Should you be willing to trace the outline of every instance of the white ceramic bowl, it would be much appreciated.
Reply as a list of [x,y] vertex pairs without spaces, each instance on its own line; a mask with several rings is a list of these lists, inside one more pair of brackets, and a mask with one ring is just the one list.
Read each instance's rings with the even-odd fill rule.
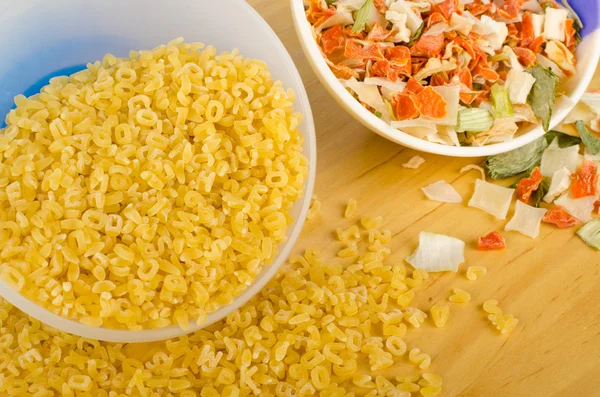
[[78,335],[95,339],[116,342],[148,342],[176,337],[214,323],[240,307],[261,290],[276,273],[289,254],[304,224],[313,190],[316,166],[316,141],[313,119],[307,95],[299,74],[284,46],[266,22],[244,0],[127,0],[80,1],[76,0],[20,0],[0,5],[0,53],[4,54],[0,60],[0,114],[5,115],[12,106],[12,98],[19,93],[34,94],[53,76],[76,71],[85,63],[101,59],[106,52],[126,57],[130,49],[150,49],[180,36],[189,41],[199,41],[216,46],[219,52],[238,48],[243,56],[264,60],[275,78],[282,81],[285,87],[293,88],[297,94],[296,109],[306,116],[299,128],[305,137],[304,154],[309,160],[309,175],[306,181],[304,196],[293,205],[292,215],[295,220],[287,232],[287,241],[279,247],[279,253],[270,265],[265,266],[252,285],[232,303],[209,314],[206,322],[199,327],[193,322],[187,332],[176,326],[137,332],[90,327],[52,314],[0,281],[0,295],[26,313],[55,328]]
[[[365,126],[383,137],[400,144],[420,151],[456,157],[474,157],[491,155],[509,151],[527,144],[540,137],[545,133],[541,124],[520,129],[515,138],[509,141],[480,147],[458,147],[442,145],[424,140],[393,128],[387,123],[377,117],[365,108],[347,91],[328,67],[312,34],[310,25],[306,18],[302,0],[290,0],[293,19],[298,37],[305,54],[313,70],[321,82],[339,104],[357,120]],[[551,128],[555,127],[566,116],[579,100],[593,77],[600,54],[600,33],[598,24],[599,16],[599,5],[597,0],[570,0],[569,2],[575,9],[583,20],[585,28],[582,32],[583,40],[578,47],[577,56],[577,65],[578,73],[565,84],[566,92],[565,96],[557,100],[550,123]]]

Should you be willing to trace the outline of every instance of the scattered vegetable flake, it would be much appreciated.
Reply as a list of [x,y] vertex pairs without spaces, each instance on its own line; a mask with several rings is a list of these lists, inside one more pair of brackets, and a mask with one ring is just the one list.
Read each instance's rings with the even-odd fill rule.
[[591,154],[595,155],[600,153],[600,139],[593,135],[587,128],[584,121],[579,120],[575,122],[575,125],[583,142],[586,146]]
[[511,177],[530,170],[539,165],[543,154],[548,145],[546,139],[542,137],[520,148],[504,153],[488,157],[485,162],[487,174],[493,179],[501,179]]
[[428,272],[458,271],[459,265],[464,262],[464,253],[465,243],[459,239],[449,236],[425,232],[419,233],[419,247],[405,260],[415,268],[424,270]]
[[585,223],[590,221],[592,218],[592,214],[594,210],[594,204],[599,197],[591,196],[580,198],[573,198],[570,192],[566,191],[557,201],[556,199],[555,204],[563,207],[569,213],[576,218]]
[[580,223],[577,219],[568,213],[563,207],[559,206],[555,206],[543,216],[542,222],[549,223],[556,225],[559,228],[567,228],[576,225]]
[[600,219],[596,219],[589,222],[577,231],[577,235],[587,244],[595,249],[600,250]]
[[450,203],[458,203],[462,202],[462,198],[460,194],[449,184],[445,181],[441,180],[425,187],[421,189],[430,200],[441,202]]
[[505,219],[511,204],[512,198],[515,190],[513,189],[505,188],[479,179],[475,181],[475,191],[468,205],[482,210],[494,216],[499,219]]
[[425,159],[419,156],[413,156],[409,161],[403,164],[402,163],[402,167],[410,169],[416,169],[420,167],[424,162],[425,164]]
[[485,169],[477,165],[471,164],[469,165],[467,165],[461,168],[460,173],[464,173],[473,170],[479,171],[481,174],[481,179],[485,181],[486,179]]
[[495,231],[485,236],[478,238],[478,249],[485,251],[494,250],[501,250],[506,248],[506,244],[505,240],[501,234]]
[[516,189],[518,201],[519,200],[527,204],[532,193],[539,188],[543,178],[538,166],[532,172],[529,177],[521,179],[518,183]]
[[547,193],[543,199],[545,202],[550,203],[557,197],[566,191],[569,187],[571,183],[571,172],[567,168],[563,167],[553,173],[549,188]]
[[515,212],[512,218],[505,227],[505,231],[515,231],[532,238],[536,238],[539,234],[540,225],[543,217],[547,213],[547,209],[532,207],[520,201],[516,201]]
[[573,175],[573,183],[571,187],[571,193],[573,198],[579,198],[591,196],[597,196],[598,190],[598,182],[597,165],[593,160],[586,159]]
[[543,153],[541,160],[540,170],[543,176],[548,177],[552,177],[555,172],[563,167],[567,168],[570,172],[575,172],[579,159],[579,146],[575,145],[564,148],[559,148],[558,139],[554,139],[548,148]]

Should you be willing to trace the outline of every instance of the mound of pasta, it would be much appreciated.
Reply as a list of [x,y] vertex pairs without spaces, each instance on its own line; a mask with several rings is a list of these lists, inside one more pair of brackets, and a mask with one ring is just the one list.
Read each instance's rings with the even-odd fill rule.
[[303,115],[293,112],[294,93],[273,80],[264,62],[241,57],[236,50],[218,55],[215,48],[198,43],[186,44],[181,38],[149,51],[132,51],[129,58],[120,59],[110,54],[69,77],[56,77],[36,95],[15,97],[16,108],[6,116],[7,127],[0,131],[0,278],[25,296],[55,313],[91,326],[135,330],[178,325],[186,329],[192,321],[203,322],[207,314],[233,301],[274,257],[292,221],[290,214],[293,203],[302,195],[308,162],[302,153],[303,138],[297,128]]

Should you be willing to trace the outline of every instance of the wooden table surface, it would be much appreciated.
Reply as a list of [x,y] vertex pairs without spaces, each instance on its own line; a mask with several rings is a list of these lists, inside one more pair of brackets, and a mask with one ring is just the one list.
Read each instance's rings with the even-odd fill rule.
[[[299,69],[310,98],[317,131],[318,157],[316,192],[323,206],[319,217],[307,224],[296,246],[297,253],[310,245],[332,250],[335,244],[330,231],[336,227],[348,198],[357,198],[361,212],[367,215],[384,215],[386,227],[393,231],[392,259],[402,260],[416,248],[418,232],[425,231],[448,234],[467,242],[466,262],[458,273],[432,276],[418,298],[423,310],[436,301],[446,299],[452,288],[459,287],[469,291],[474,296],[470,303],[452,306],[451,320],[446,327],[438,329],[430,325],[410,333],[409,337],[433,358],[432,370],[444,377],[443,396],[600,396],[600,331],[599,254],[586,246],[571,230],[560,230],[546,224],[542,225],[540,236],[534,240],[514,232],[504,232],[508,248],[501,252],[480,252],[475,247],[476,238],[493,230],[503,231],[505,223],[467,205],[478,172],[458,173],[465,164],[481,163],[482,159],[461,159],[421,154],[427,161],[418,170],[406,169],[400,165],[418,153],[388,141],[363,127],[342,109],[321,85],[306,60],[295,33],[289,8],[289,0],[249,0],[281,38]],[[517,317],[521,321],[510,335],[502,336],[490,326],[481,309],[482,301],[493,298],[499,300],[501,308]],[[442,179],[452,184],[464,198],[463,204],[441,204],[426,199],[419,188]],[[487,266],[488,274],[474,283],[463,276],[468,265]]]

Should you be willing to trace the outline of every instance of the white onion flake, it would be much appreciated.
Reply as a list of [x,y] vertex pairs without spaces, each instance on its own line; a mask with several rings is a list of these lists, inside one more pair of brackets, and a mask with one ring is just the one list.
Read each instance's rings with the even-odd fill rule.
[[445,181],[441,180],[425,187],[421,189],[424,193],[430,200],[447,203],[458,203],[462,202],[462,196],[449,184]]
[[576,170],[579,160],[579,145],[575,145],[570,147],[564,148],[559,147],[557,139],[556,138],[543,153],[541,161],[540,170],[543,176],[548,177],[552,177],[554,173],[564,167],[568,169],[572,174]]
[[519,200],[516,201],[515,212],[512,218],[505,227],[505,231],[516,231],[524,235],[535,239],[539,234],[540,225],[543,217],[546,213],[548,209],[540,208],[536,208],[528,205]]
[[402,165],[403,168],[413,169],[417,169],[418,168],[424,163],[425,163],[425,159],[419,156],[413,156],[409,161],[403,164]]
[[594,208],[594,203],[598,200],[598,196],[591,196],[580,198],[573,198],[568,190],[557,201],[556,199],[555,204],[561,206],[569,213],[574,217],[581,221],[581,222],[586,223],[592,220],[592,215]]
[[473,164],[469,164],[461,168],[460,173],[464,173],[473,170],[480,172],[481,176],[481,179],[485,181],[486,179],[486,177],[485,170],[481,167],[477,165]]
[[479,179],[475,181],[475,190],[473,195],[468,204],[470,207],[474,207],[482,210],[492,215],[501,220],[505,219],[513,197],[514,189],[505,188]]
[[464,262],[464,255],[465,243],[459,239],[449,236],[425,232],[419,233],[419,246],[406,260],[409,264],[415,268],[423,269],[428,272],[458,271],[459,265]]
[[557,197],[568,189],[571,184],[571,172],[567,168],[563,167],[562,168],[554,172],[551,181],[547,194],[543,198],[544,202],[551,203]]

